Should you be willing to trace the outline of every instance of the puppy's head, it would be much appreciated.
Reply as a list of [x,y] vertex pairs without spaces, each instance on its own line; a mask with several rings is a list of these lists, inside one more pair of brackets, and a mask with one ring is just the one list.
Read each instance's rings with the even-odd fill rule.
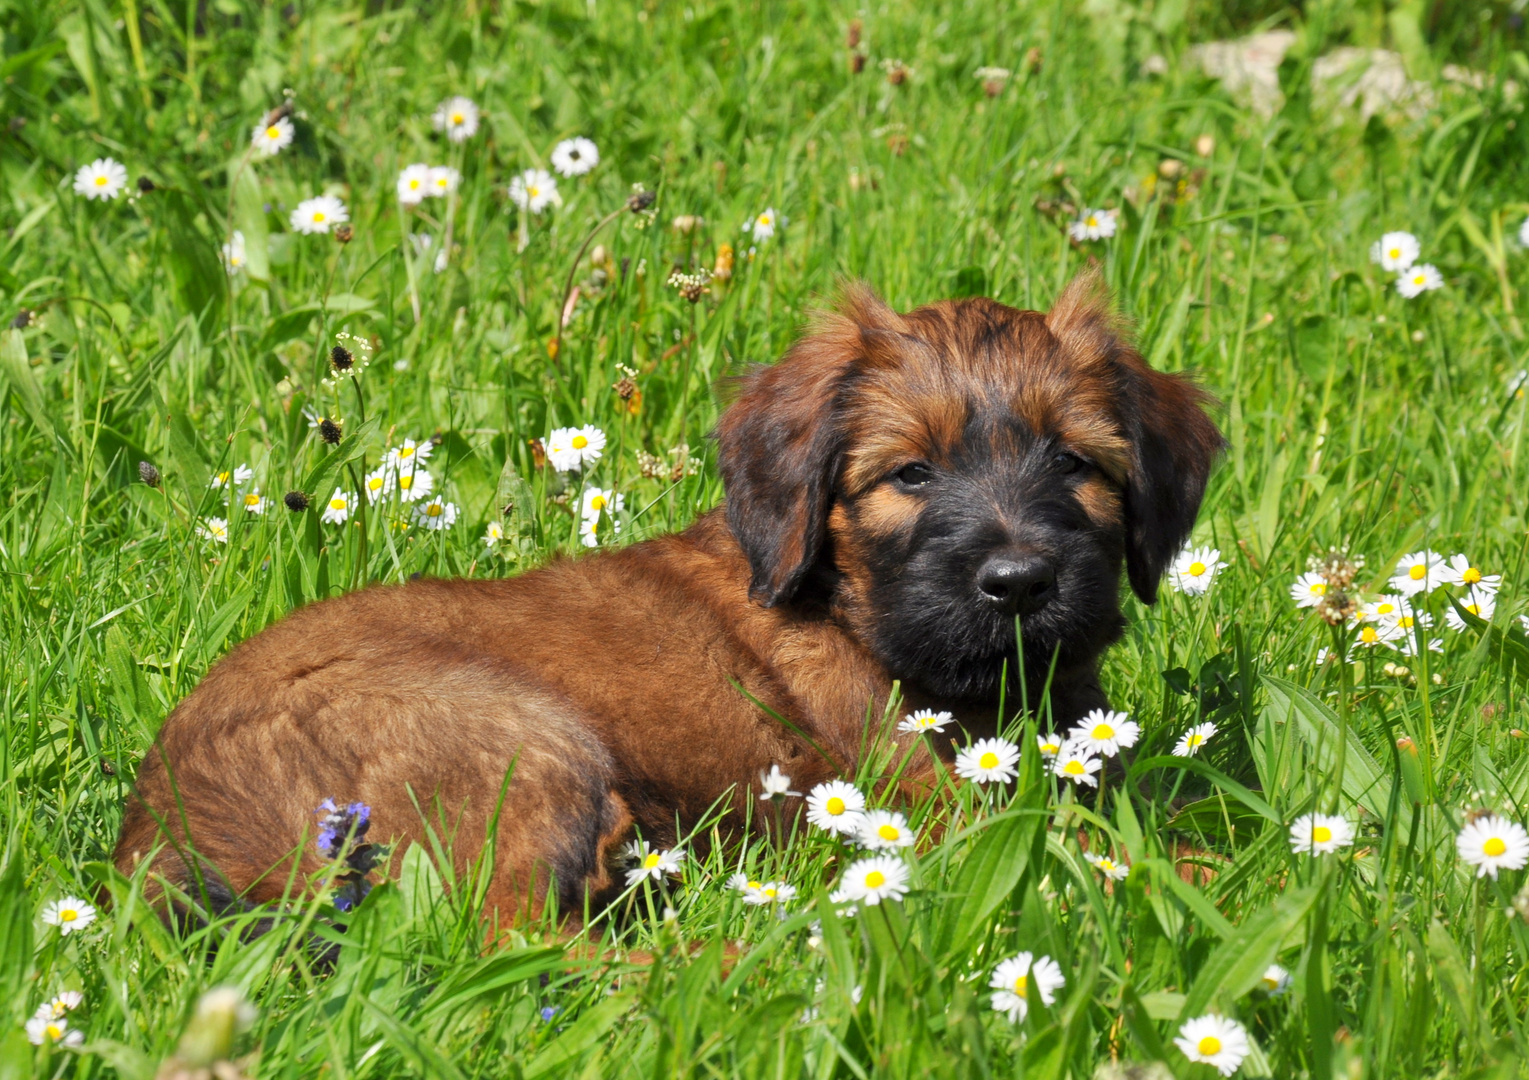
[[945,302],[898,315],[861,287],[778,364],[753,370],[717,430],[729,523],[751,566],[751,596],[768,606],[826,587],[842,616],[894,675],[944,697],[973,698],[994,694],[1005,662],[1014,669],[1017,619],[1031,670],[1088,661],[1121,632],[1118,586],[1122,561],[1136,595],[1151,604],[1165,568],[1190,534],[1221,437],[1203,410],[1207,397],[1187,380],[1151,370],[1118,332],[1096,274],[1075,279],[1048,314],[1016,310],[985,299]]

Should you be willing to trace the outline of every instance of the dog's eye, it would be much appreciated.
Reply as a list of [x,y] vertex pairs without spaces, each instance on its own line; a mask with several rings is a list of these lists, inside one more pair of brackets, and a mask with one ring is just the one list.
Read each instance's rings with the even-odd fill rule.
[[1070,452],[1063,451],[1054,455],[1052,459],[1052,466],[1058,472],[1065,475],[1077,473],[1086,467],[1087,463],[1079,456]]
[[918,487],[928,483],[934,478],[934,471],[927,465],[920,462],[915,462],[904,466],[893,474],[896,481],[904,487]]

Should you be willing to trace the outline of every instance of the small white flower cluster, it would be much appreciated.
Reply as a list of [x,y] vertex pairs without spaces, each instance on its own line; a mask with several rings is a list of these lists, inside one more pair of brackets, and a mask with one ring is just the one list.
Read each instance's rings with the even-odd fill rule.
[[1129,719],[1128,714],[1095,708],[1069,731],[1064,740],[1053,733],[1042,733],[1036,737],[1042,757],[1050,760],[1053,774],[1076,784],[1097,787],[1099,773],[1103,766],[1102,757],[1115,757],[1122,749],[1134,746],[1140,736],[1140,726]]
[[1032,991],[1039,1000],[1048,1007],[1054,1003],[1056,994],[1067,982],[1058,963],[1048,956],[1034,958],[1031,952],[1025,951],[996,965],[989,982],[989,987],[995,990],[991,1000],[993,1009],[1008,1016],[1011,1022],[1022,1023],[1028,1014]]
[[56,1044],[69,1047],[80,1046],[83,1042],[83,1033],[77,1029],[71,1029],[67,1016],[83,1003],[83,995],[78,991],[63,991],[39,1007],[25,1025],[26,1036],[33,1045],[47,1045]]
[[1168,577],[1171,586],[1177,591],[1192,595],[1202,595],[1208,591],[1219,571],[1227,568],[1229,564],[1221,561],[1221,554],[1218,549],[1210,547],[1186,548],[1175,559],[1169,568]]
[[419,205],[426,198],[443,198],[457,190],[461,179],[461,172],[449,166],[438,166],[416,163],[407,166],[400,171],[396,184],[397,202],[406,207]]
[[766,906],[783,907],[797,896],[797,888],[785,882],[769,881],[762,882],[750,879],[743,872],[732,875],[727,883],[727,887],[740,892],[744,903],[755,906]]
[[621,526],[615,515],[624,510],[624,496],[613,491],[596,487],[587,487],[581,496],[581,511],[580,538],[585,547],[598,547],[601,540],[603,529],[613,535],[620,534]]
[[1116,235],[1119,210],[1084,208],[1077,219],[1071,223],[1068,230],[1071,238],[1078,243],[1110,238]]
[[1395,284],[1398,293],[1405,298],[1415,298],[1424,292],[1442,288],[1445,282],[1435,265],[1416,262],[1420,254],[1420,244],[1413,234],[1399,231],[1386,233],[1371,247],[1370,258],[1384,270],[1398,275]]
[[638,839],[630,842],[623,848],[623,854],[631,865],[626,872],[626,882],[629,888],[646,880],[660,881],[667,875],[678,874],[686,853],[679,849],[660,850],[652,848],[647,841]]
[[[247,514],[264,515],[270,506],[270,499],[262,494],[260,488],[252,483],[254,476],[253,469],[245,462],[231,468],[218,471],[210,477],[207,487],[228,492],[230,508],[241,507]],[[196,523],[196,535],[217,544],[227,544],[229,539],[229,519],[221,516],[209,516]]]
[[[415,524],[432,531],[444,530],[455,524],[460,508],[435,493],[435,480],[432,474],[420,464],[433,453],[434,445],[429,439],[421,442],[406,438],[402,444],[389,449],[382,463],[365,477],[365,491],[368,504],[373,504],[395,495],[400,503],[414,504],[412,515]],[[340,524],[349,517],[351,501],[347,496],[344,507],[336,508],[334,497],[325,512],[323,521]],[[335,496],[346,496],[338,488]]]
[[601,429],[591,424],[576,428],[557,428],[552,431],[545,442],[547,462],[558,472],[569,472],[578,470],[599,460],[606,445],[606,435]]
[[230,235],[230,240],[221,246],[221,260],[226,272],[230,277],[236,274],[245,266],[247,253],[245,237],[241,230],[234,229]]
[[[560,206],[562,202],[556,179],[545,169],[529,168],[511,179],[508,188],[509,198],[520,210],[538,215],[550,207]],[[561,141],[554,148],[549,159],[553,169],[565,178],[573,178],[587,174],[597,166],[600,160],[598,148],[592,140],[582,136]]]
[[761,243],[773,237],[779,229],[785,227],[786,219],[778,214],[774,207],[768,207],[743,224],[741,231],[750,235],[752,240],[756,243]]

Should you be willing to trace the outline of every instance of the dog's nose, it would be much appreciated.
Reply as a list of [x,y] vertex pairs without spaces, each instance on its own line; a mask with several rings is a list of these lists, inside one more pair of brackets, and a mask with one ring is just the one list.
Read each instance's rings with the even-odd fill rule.
[[977,585],[983,600],[1002,612],[1011,615],[1028,615],[1038,611],[1051,601],[1056,592],[1054,568],[1048,560],[1037,556],[1030,556],[1016,559],[996,557],[988,560],[978,572]]

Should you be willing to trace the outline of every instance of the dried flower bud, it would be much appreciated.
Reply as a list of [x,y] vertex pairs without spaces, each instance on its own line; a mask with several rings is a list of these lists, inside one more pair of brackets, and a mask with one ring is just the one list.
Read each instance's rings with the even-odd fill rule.
[[675,288],[683,299],[692,304],[696,303],[709,291],[710,272],[703,268],[692,274],[686,274],[676,270],[668,279],[669,286]]
[[294,109],[293,103],[290,99],[268,111],[262,123],[266,126],[274,124],[281,119],[291,116]]
[[341,425],[332,420],[325,418],[319,423],[318,428],[321,438],[326,444],[335,445],[340,442],[343,434]]
[[849,23],[846,38],[846,44],[848,48],[853,50],[860,44],[863,28],[863,22],[859,19],[854,19]]
[[10,324],[12,329],[24,329],[32,324],[34,316],[32,310],[25,308],[21,308]]
[[547,460],[545,447],[542,441],[538,438],[533,438],[528,441],[528,445],[531,450],[535,468],[539,470],[545,466]]
[[161,476],[159,470],[148,461],[139,461],[138,466],[139,475],[143,483],[152,488],[158,488],[161,482]]
[[1043,55],[1041,49],[1037,46],[1033,46],[1026,52],[1025,59],[1025,63],[1026,69],[1029,74],[1035,74],[1039,73],[1043,65]]
[[329,357],[332,367],[337,371],[348,371],[354,364],[354,355],[343,346],[335,345],[332,349]]
[[850,72],[857,75],[863,72],[866,65],[867,59],[864,53],[854,52],[850,58]]
[[288,510],[294,513],[303,513],[309,508],[310,502],[309,496],[300,490],[291,490],[283,497],[283,501]]
[[623,401],[629,401],[637,390],[637,385],[634,379],[629,376],[624,376],[613,385],[614,390]]
[[1195,140],[1195,150],[1198,155],[1202,157],[1209,157],[1213,154],[1216,144],[1214,137],[1208,134],[1203,134]]
[[626,200],[626,209],[635,214],[643,212],[653,205],[656,200],[656,193],[638,186]]
[[156,190],[156,185],[154,181],[146,176],[140,176],[137,182],[137,187],[140,193],[146,194]]
[[730,279],[733,273],[734,265],[734,250],[731,244],[725,242],[718,247],[714,266],[711,272],[713,279],[723,281]]
[[354,238],[354,230],[352,225],[348,222],[337,225],[333,231],[334,239],[342,245],[347,244]]
[[1166,179],[1172,179],[1178,177],[1184,170],[1183,163],[1176,159],[1167,158],[1160,161],[1157,171],[1160,176]]
[[910,74],[908,67],[900,60],[894,60],[883,63],[887,81],[890,85],[899,86],[906,82]]

